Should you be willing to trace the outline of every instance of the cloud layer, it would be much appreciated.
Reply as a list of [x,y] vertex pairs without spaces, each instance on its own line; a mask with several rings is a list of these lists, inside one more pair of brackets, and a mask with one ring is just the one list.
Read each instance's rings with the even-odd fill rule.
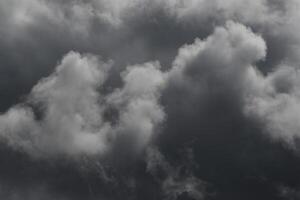
[[0,197],[8,200],[19,199],[92,199],[238,199],[296,199],[300,189],[299,172],[300,103],[299,58],[300,50],[299,26],[300,0],[192,0],[188,1],[174,0],[19,0],[1,0],[0,5],[0,94]]

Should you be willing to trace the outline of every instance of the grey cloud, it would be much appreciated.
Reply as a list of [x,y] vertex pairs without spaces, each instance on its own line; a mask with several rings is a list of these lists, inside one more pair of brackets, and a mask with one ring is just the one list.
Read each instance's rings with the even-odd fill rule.
[[225,29],[221,28],[217,28],[213,34],[203,41],[198,39],[191,45],[186,45],[179,49],[178,55],[175,59],[169,77],[171,84],[170,88],[175,87],[182,88],[189,91],[187,95],[197,95],[191,97],[200,101],[212,92],[221,92],[226,91],[228,95],[232,94],[236,95],[235,100],[240,99],[243,105],[245,100],[245,109],[247,113],[255,114],[261,119],[267,123],[267,128],[272,136],[276,138],[280,137],[292,144],[299,133],[297,112],[298,104],[298,70],[292,67],[280,67],[265,76],[259,72],[253,64],[266,56],[266,46],[264,41],[261,37],[254,34],[248,29],[241,25],[232,22],[228,22]]
[[203,199],[212,194],[208,194],[206,190],[208,184],[204,181],[201,180],[193,175],[191,171],[187,170],[186,174],[180,172],[184,168],[187,163],[183,164],[183,166],[177,166],[175,167],[171,165],[161,153],[158,149],[152,147],[147,149],[147,155],[146,159],[147,163],[147,170],[160,182],[161,188],[166,199],[172,199],[172,200],[184,198],[185,194],[190,198],[199,200]]
[[164,75],[160,70],[160,65],[157,63],[146,63],[142,65],[131,66],[127,68],[128,69],[121,74],[125,85],[121,90],[117,90],[108,97],[107,101],[118,107],[120,117],[119,118],[120,127],[117,130],[121,132],[127,132],[130,134],[135,134],[139,142],[136,144],[143,146],[148,143],[155,129],[155,125],[161,123],[164,119],[165,115],[162,107],[159,103],[160,94],[165,84],[165,79]]
[[[189,1],[173,0],[55,0],[2,0],[0,4],[0,108],[0,129],[1,133],[0,158],[0,176],[4,184],[10,181],[14,184],[26,185],[22,182],[25,178],[32,187],[43,180],[51,186],[55,197],[63,196],[67,199],[93,199],[106,196],[115,199],[233,199],[281,199],[277,186],[281,184],[289,188],[299,188],[299,155],[285,146],[297,149],[299,133],[298,121],[299,93],[298,69],[299,57],[299,0],[293,0],[193,0]],[[59,160],[59,154],[81,159],[75,164],[69,160]],[[211,183],[217,192],[211,196],[206,193],[207,183]],[[159,150],[150,152],[144,150],[149,144]],[[71,169],[80,167],[86,168],[86,174]],[[37,155],[48,162],[41,167]],[[190,159],[186,149],[192,149],[194,158]],[[47,159],[51,154],[58,160]],[[297,192],[290,191],[292,198]],[[115,62],[103,62],[110,59]]]
[[[157,63],[149,63],[144,66],[134,66],[129,68],[123,73],[124,87],[113,92],[107,100],[105,96],[99,95],[97,91],[106,80],[108,68],[112,65],[99,61],[96,57],[91,55],[83,56],[77,53],[71,52],[64,57],[61,63],[53,74],[48,77],[43,79],[33,88],[31,93],[28,98],[33,105],[37,105],[41,107],[42,116],[38,120],[35,115],[34,111],[31,107],[24,105],[19,105],[12,108],[6,113],[0,116],[1,132],[1,136],[3,140],[7,140],[8,144],[15,148],[23,150],[33,155],[54,154],[65,154],[73,156],[84,154],[96,154],[105,152],[109,147],[110,140],[112,140],[120,134],[133,134],[134,138],[138,138],[138,144],[142,147],[148,143],[155,128],[164,118],[164,113],[161,107],[158,103],[159,94],[159,88],[164,85],[164,79]],[[110,121],[105,121],[104,114],[108,101],[115,106],[120,115],[116,125],[112,125]]]
[[297,1],[287,1],[276,7],[278,1],[255,1],[251,2],[239,1],[191,1],[182,3],[181,1],[149,1],[145,0],[133,1],[77,1],[57,1],[24,0],[20,1],[1,1],[1,36],[0,40],[2,48],[1,53],[1,74],[7,74],[11,77],[1,75],[1,83],[2,103],[0,107],[3,112],[13,103],[18,103],[21,96],[27,94],[30,90],[42,76],[48,76],[52,71],[57,61],[65,54],[71,50],[93,53],[109,59],[114,59],[116,64],[115,71],[123,70],[123,67],[129,64],[141,63],[157,59],[161,62],[164,69],[169,68],[178,48],[185,43],[191,43],[194,38],[198,37],[203,38],[209,35],[217,24],[222,24],[229,19],[244,23],[254,28],[256,32],[261,33],[267,42],[267,46],[270,46],[266,61],[261,63],[261,69],[270,70],[283,61],[295,62],[298,37],[293,30],[298,21],[297,6]]
[[63,59],[61,64],[57,68],[53,75],[40,81],[33,89],[30,97],[32,101],[37,101],[41,103],[45,113],[42,120],[36,120],[33,112],[31,108],[21,106],[12,108],[5,114],[1,116],[1,135],[9,141],[7,142],[14,147],[23,149],[31,154],[37,154],[61,152],[69,154],[86,153],[95,153],[104,149],[106,133],[110,128],[102,119],[101,114],[102,110],[98,105],[99,98],[96,89],[104,82],[108,66],[104,63],[99,63],[95,57],[81,57],[79,54],[71,53]]
[[282,66],[273,72],[264,77],[258,74],[256,78],[253,81],[256,87],[254,91],[247,93],[245,110],[248,115],[257,117],[265,123],[267,131],[273,139],[282,139],[288,143],[293,147],[295,147],[295,142],[299,137],[299,119],[298,115],[299,99],[298,89],[299,85],[298,76],[298,69],[286,66]]
[[284,199],[291,200],[298,199],[299,197],[299,190],[297,189],[292,188],[282,185],[278,187],[279,192],[280,196],[284,198]]
[[[221,27],[216,28],[214,33],[205,40],[196,39],[194,43],[190,45],[185,45],[179,49],[178,54],[173,63],[173,68],[169,71],[168,78],[168,86],[165,93],[168,98],[166,103],[171,105],[173,111],[181,109],[181,113],[189,113],[196,109],[194,106],[200,107],[205,106],[206,101],[215,96],[225,95],[230,99],[238,106],[241,102],[242,93],[247,85],[247,74],[255,69],[251,65],[263,58],[266,54],[266,46],[264,40],[259,36],[254,34],[251,30],[240,24],[229,21],[225,28]],[[172,102],[175,97],[177,105]],[[169,97],[174,95],[171,99]]]

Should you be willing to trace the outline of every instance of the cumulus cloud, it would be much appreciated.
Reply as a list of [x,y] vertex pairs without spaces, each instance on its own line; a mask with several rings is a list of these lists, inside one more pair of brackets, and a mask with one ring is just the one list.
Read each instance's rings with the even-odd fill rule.
[[[1,0],[0,5],[0,94],[0,163],[0,179],[7,176],[18,183],[24,174],[34,180],[51,176],[46,182],[59,187],[77,183],[72,195],[87,199],[102,197],[102,192],[111,199],[232,199],[279,199],[276,185],[285,185],[281,192],[288,198],[295,198],[300,182],[294,175],[299,173],[299,159],[286,146],[298,148],[299,142],[300,85],[299,78],[299,18],[300,0],[192,0],[186,1],[174,0]],[[48,169],[49,163],[42,166],[46,169],[34,177],[38,164],[33,162],[27,163],[24,152],[36,158],[58,157],[62,155],[73,158],[80,158],[80,167],[87,168],[91,176],[76,172],[68,174],[69,166]],[[39,198],[52,199],[52,192],[42,191],[36,195],[16,187],[21,193],[14,198],[28,194],[28,198]],[[209,196],[206,191],[207,181],[217,188],[216,196]],[[194,158],[190,159],[190,154],[182,151],[187,149],[193,151]],[[97,194],[93,197],[87,196],[93,188]],[[23,174],[10,166],[20,166]],[[58,171],[61,178],[57,181],[54,175]],[[105,179],[105,185],[97,179]]]
[[[71,52],[64,57],[62,61],[57,67],[55,72],[48,77],[41,80],[32,90],[28,98],[33,105],[39,106],[41,117],[36,116],[34,108],[26,105],[18,105],[10,109],[5,113],[0,116],[1,132],[2,139],[7,140],[8,144],[16,148],[20,148],[32,155],[47,154],[65,154],[69,155],[88,154],[96,154],[105,152],[109,146],[110,140],[118,134],[133,134],[138,139],[137,143],[142,143],[141,146],[146,145],[150,139],[156,126],[164,119],[164,113],[158,102],[160,88],[164,85],[164,79],[157,63],[149,63],[144,66],[134,66],[130,67],[123,73],[124,87],[116,90],[108,96],[102,95],[98,91],[107,78],[108,70],[112,63],[105,63],[91,55],[80,55],[79,53]],[[113,126],[111,122],[104,119],[104,113],[109,103],[116,108],[120,115],[118,121]]]
[[106,140],[105,142],[106,135],[110,128],[108,124],[104,122],[101,116],[103,111],[99,105],[101,100],[96,90],[105,80],[109,64],[101,63],[95,57],[91,56],[83,57],[77,53],[72,52],[65,56],[61,63],[53,74],[48,77],[41,80],[33,89],[29,98],[35,103],[40,103],[42,107],[43,113],[42,119],[37,119],[32,108],[20,105],[12,108],[5,114],[1,115],[1,136],[7,139],[9,144],[15,147],[19,147],[32,154],[61,152],[69,154],[86,153],[96,153],[105,149]]
[[183,102],[190,98],[193,101],[202,101],[206,98],[210,98],[210,94],[225,93],[231,96],[236,103],[241,103],[247,116],[254,116],[266,124],[266,128],[271,137],[284,140],[292,145],[299,136],[299,119],[298,115],[299,101],[298,87],[299,89],[298,72],[297,67],[289,66],[280,66],[272,72],[264,75],[255,67],[255,62],[265,58],[267,49],[266,44],[263,38],[244,26],[230,21],[223,27],[216,28],[213,34],[204,40],[196,39],[194,43],[189,45],[185,45],[179,49],[178,54],[173,63],[173,67],[168,74],[169,82],[169,90],[178,90],[184,92]]
[[[217,25],[222,25],[228,20],[236,21],[251,27],[262,35],[270,48],[265,62],[261,64],[266,71],[275,68],[278,63],[285,62],[297,63],[299,51],[298,46],[299,36],[295,30],[299,21],[299,2],[295,0],[288,0],[283,2],[276,0],[237,1],[233,0],[222,1],[218,0],[210,1],[202,1],[196,0],[184,2],[177,0],[162,1],[158,0],[153,1],[145,0],[108,1],[104,0],[96,1],[76,1],[72,0],[64,1],[32,0],[12,1],[3,0],[0,5],[1,13],[0,42],[3,47],[1,52],[3,56],[1,66],[4,72],[0,74],[1,90],[5,95],[0,108],[3,112],[12,102],[16,103],[16,97],[27,93],[40,77],[49,75],[58,59],[71,50],[91,53],[114,59],[122,71],[126,65],[147,62],[151,60],[159,60],[164,68],[169,68],[178,48],[185,43],[191,43],[194,38],[198,37],[202,39],[208,36]],[[2,74],[14,74],[10,80]],[[6,91],[6,87],[15,88]],[[7,53],[11,51],[15,52],[13,54]]]
[[170,72],[171,76],[183,75],[192,79],[201,81],[202,76],[211,76],[211,78],[217,78],[230,80],[231,77],[241,82],[243,77],[239,76],[244,74],[247,68],[251,67],[251,64],[265,57],[266,53],[266,46],[264,40],[259,36],[254,34],[251,30],[240,24],[230,21],[226,24],[225,28],[221,27],[216,28],[213,34],[204,40],[196,39],[194,43],[190,45],[186,45],[180,48],[177,56],[174,61],[173,66]]
[[[75,52],[66,54],[53,73],[39,81],[31,90],[27,102],[14,106],[0,116],[0,125],[1,139],[11,147],[25,152],[33,156],[47,156],[66,155],[75,157],[82,155],[101,155],[117,147],[126,138],[131,142],[124,144],[140,150],[147,146],[166,118],[172,119],[179,113],[188,118],[193,117],[204,117],[198,107],[206,108],[212,98],[218,98],[227,101],[219,103],[228,104],[228,99],[238,106],[244,113],[246,117],[252,117],[263,122],[268,133],[275,138],[282,138],[291,144],[298,135],[298,123],[297,110],[299,102],[297,89],[299,84],[297,69],[290,66],[282,66],[265,75],[257,69],[256,63],[266,57],[267,48],[266,43],[262,36],[253,32],[252,29],[237,22],[229,21],[223,26],[216,27],[212,34],[204,39],[196,38],[192,44],[186,44],[181,47],[170,68],[164,71],[157,61],[127,66],[121,73],[121,86],[105,92],[104,87],[111,75],[109,70],[114,66],[112,62],[104,62],[95,56],[90,54],[81,55]],[[184,195],[197,199],[204,199],[206,183],[195,176],[192,169],[187,174],[181,175],[181,167],[172,167],[158,151],[149,150],[147,154],[148,172],[157,179],[164,194],[167,198],[176,199]],[[172,125],[172,121],[166,121],[162,131],[168,131],[168,127]],[[165,174],[165,178],[157,178],[160,170]]]
[[144,146],[144,144],[148,143],[155,128],[155,125],[161,123],[164,119],[165,115],[162,107],[159,103],[160,94],[165,84],[165,75],[161,72],[159,63],[156,62],[152,63],[146,63],[142,65],[129,66],[122,74],[122,76],[124,83],[124,87],[117,90],[108,97],[107,101],[118,108],[120,117],[119,118],[120,127],[118,127],[118,131],[130,134],[137,134],[134,138],[138,138],[138,146]]
[[257,118],[265,124],[267,132],[273,139],[282,139],[293,147],[295,147],[295,142],[299,137],[299,129],[300,131],[299,122],[299,91],[298,93],[299,85],[299,70],[288,66],[281,66],[275,71],[269,74],[265,77],[258,73],[254,74],[257,76],[253,80],[255,86],[254,91],[249,92],[246,98],[245,112],[249,115]]
[[[266,53],[266,45],[262,37],[254,33],[248,28],[241,24],[235,22],[229,21],[225,27],[217,27],[213,33],[205,39],[196,39],[194,43],[185,45],[180,48],[171,68],[168,73],[168,80],[167,87],[164,93],[166,97],[165,100],[173,116],[176,113],[186,113],[187,117],[197,113],[202,116],[205,117],[201,112],[209,104],[212,99],[219,99],[221,105],[229,101],[236,106],[240,105],[246,88],[248,88],[249,80],[248,74],[254,73],[255,69],[254,64],[265,57]],[[177,103],[173,103],[175,98]]]

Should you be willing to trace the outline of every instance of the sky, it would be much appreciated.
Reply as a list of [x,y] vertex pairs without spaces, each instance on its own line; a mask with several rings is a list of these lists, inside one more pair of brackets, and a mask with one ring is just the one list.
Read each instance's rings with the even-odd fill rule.
[[0,199],[11,200],[254,200],[296,200],[300,198],[300,0],[86,0],[0,0]]

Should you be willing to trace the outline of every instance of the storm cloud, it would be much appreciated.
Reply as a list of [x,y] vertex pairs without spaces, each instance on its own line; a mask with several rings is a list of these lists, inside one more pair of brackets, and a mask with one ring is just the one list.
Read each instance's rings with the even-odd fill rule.
[[0,197],[9,200],[59,199],[63,200],[100,199],[217,199],[227,200],[254,199],[298,199],[300,186],[299,149],[300,127],[300,87],[299,72],[300,38],[298,33],[300,26],[300,0],[187,0],[66,0],[1,0],[0,5],[0,157]]

